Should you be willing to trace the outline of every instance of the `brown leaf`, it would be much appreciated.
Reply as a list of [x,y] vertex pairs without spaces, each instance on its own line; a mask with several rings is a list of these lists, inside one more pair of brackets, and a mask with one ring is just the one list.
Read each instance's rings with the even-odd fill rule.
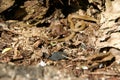
[[105,53],[97,54],[88,58],[88,65],[89,69],[93,70],[99,68],[100,67],[101,69],[100,65],[102,65],[102,67],[104,67],[108,66],[113,62],[115,58],[112,54],[113,53],[107,52],[109,53]]

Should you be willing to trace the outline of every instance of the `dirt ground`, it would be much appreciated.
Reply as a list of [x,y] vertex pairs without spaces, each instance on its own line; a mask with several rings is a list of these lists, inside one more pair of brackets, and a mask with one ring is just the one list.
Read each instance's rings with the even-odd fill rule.
[[120,80],[120,27],[120,1],[118,0],[0,0],[0,80]]

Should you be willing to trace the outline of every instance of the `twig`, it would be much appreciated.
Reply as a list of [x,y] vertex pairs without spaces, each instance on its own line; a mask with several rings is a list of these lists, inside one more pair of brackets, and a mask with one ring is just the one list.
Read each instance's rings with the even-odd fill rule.
[[113,76],[120,76],[120,72],[118,75],[118,73],[114,73],[113,71],[113,73],[109,72],[91,72],[86,74],[91,74],[95,75],[94,74],[100,75],[103,74],[101,75]]

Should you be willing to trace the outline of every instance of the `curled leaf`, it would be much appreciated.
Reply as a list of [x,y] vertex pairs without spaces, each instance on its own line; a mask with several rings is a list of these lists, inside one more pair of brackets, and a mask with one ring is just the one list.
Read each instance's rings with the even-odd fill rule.
[[6,48],[2,50],[2,54],[7,52],[11,50],[13,48]]

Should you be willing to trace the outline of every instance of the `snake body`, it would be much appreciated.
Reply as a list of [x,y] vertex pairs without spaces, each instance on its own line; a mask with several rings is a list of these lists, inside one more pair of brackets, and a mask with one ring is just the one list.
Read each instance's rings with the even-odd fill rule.
[[[73,38],[76,32],[84,30],[86,28],[85,23],[83,20],[90,21],[92,21],[98,23],[98,20],[94,18],[88,16],[74,15],[70,15],[72,14],[68,15],[68,21],[70,24],[71,34],[68,36],[64,38],[55,40],[56,41],[60,42],[63,41],[68,41]],[[72,20],[74,18],[81,19],[82,20],[81,24],[81,27],[79,28],[75,28],[75,26]]]

